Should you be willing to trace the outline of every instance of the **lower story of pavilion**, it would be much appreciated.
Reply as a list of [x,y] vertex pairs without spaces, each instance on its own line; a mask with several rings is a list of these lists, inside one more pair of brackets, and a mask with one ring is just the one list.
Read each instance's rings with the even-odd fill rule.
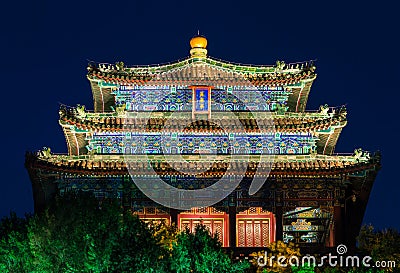
[[187,230],[194,232],[197,225],[203,225],[214,235],[219,239],[223,247],[266,247],[272,242],[276,241],[276,228],[275,217],[273,213],[260,207],[252,207],[236,214],[233,210],[229,214],[212,207],[194,208],[188,211],[179,212],[171,208],[168,213],[160,209],[147,207],[136,213],[139,217],[145,221],[162,221],[168,224],[174,223],[180,230]]
[[293,242],[305,247],[309,246],[332,247],[335,245],[334,228],[333,222],[334,214],[328,213],[329,207],[325,210],[320,208],[310,207],[298,207],[291,211],[283,214],[277,214],[260,207],[252,207],[238,212],[235,207],[230,207],[228,212],[222,211],[214,207],[194,208],[188,211],[178,211],[174,209],[168,209],[168,213],[162,209],[151,207],[146,207],[134,213],[146,222],[153,221],[162,221],[167,224],[175,224],[179,230],[184,230],[195,231],[196,226],[200,224],[205,226],[210,232],[218,238],[223,247],[240,248],[265,248],[273,242],[280,239],[286,243]]
[[[267,247],[273,241],[294,242],[303,248],[318,251],[344,243],[351,249],[359,232],[371,189],[380,165],[378,160],[343,168],[315,169],[311,171],[297,170],[272,170],[262,188],[255,195],[249,195],[249,188],[253,177],[245,177],[234,191],[221,201],[210,207],[198,207],[183,211],[164,207],[151,200],[136,187],[131,176],[124,169],[100,167],[97,171],[74,166],[69,168],[28,156],[26,164],[32,183],[36,213],[43,210],[53,197],[69,191],[91,191],[98,199],[117,198],[123,207],[132,211],[145,221],[164,221],[168,224],[174,224],[181,230],[189,229],[193,231],[198,224],[202,224],[208,228],[211,233],[216,235],[224,247],[234,248],[235,252]],[[171,176],[169,183],[176,183],[177,189],[181,185],[185,188],[192,186],[192,180]],[[204,178],[200,184],[208,184],[214,181]]]

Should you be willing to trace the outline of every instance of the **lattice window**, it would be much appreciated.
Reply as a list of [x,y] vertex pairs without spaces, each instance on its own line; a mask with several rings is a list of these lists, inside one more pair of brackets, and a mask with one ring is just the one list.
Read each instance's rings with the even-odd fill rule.
[[248,209],[248,214],[258,214],[257,207],[252,207]]
[[238,246],[241,247],[245,247],[246,245],[245,227],[245,221],[239,221],[238,224],[237,228],[238,232],[237,241],[238,239]]
[[197,211],[198,214],[208,214],[209,212],[208,211],[208,207],[204,207],[202,208],[198,208]]
[[261,207],[250,207],[250,208],[244,211],[239,212],[238,214],[253,215],[259,214],[263,214],[267,215],[271,213],[271,212]]
[[260,247],[262,246],[261,237],[261,225],[260,221],[257,220],[253,222],[254,227],[253,232],[254,230],[254,241],[253,245],[256,247]]
[[270,242],[269,238],[270,232],[270,226],[268,220],[260,219],[242,219],[238,220],[237,229],[238,230],[237,235],[237,241],[239,247],[263,247],[267,246]]
[[213,207],[208,208],[210,209],[210,214],[224,214],[224,212],[217,209]]
[[224,212],[219,210],[213,207],[205,207],[201,208],[192,208],[191,210],[182,212],[181,214],[187,214],[204,215],[222,215],[226,213]]
[[190,230],[191,225],[191,221],[189,220],[183,220],[181,224],[181,230],[185,230],[189,229]]
[[254,246],[254,236],[253,225],[252,220],[249,220],[245,221],[246,225],[245,223],[246,231],[245,229],[246,242],[246,246]]
[[223,221],[215,221],[214,224],[214,234],[216,234],[220,242],[221,241],[222,243],[223,237]]
[[225,234],[224,225],[224,220],[222,219],[215,219],[209,218],[201,219],[197,218],[199,219],[181,219],[180,222],[180,229],[182,230],[189,229],[189,231],[194,232],[197,225],[201,224],[205,226],[210,232],[212,234],[217,235],[218,238],[221,243],[224,244],[224,238]]
[[270,227],[268,221],[262,221],[262,235],[261,237],[263,246],[265,246],[269,244],[271,242],[269,241],[270,235]]
[[[214,230],[213,229],[213,220],[203,220],[202,223],[206,228],[207,229],[208,229],[212,234]],[[195,224],[200,224],[201,222],[197,223]]]

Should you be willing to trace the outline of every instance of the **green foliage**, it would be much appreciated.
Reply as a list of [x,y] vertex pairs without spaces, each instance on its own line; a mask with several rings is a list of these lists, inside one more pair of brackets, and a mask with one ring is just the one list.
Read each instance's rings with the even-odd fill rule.
[[31,216],[27,214],[25,218],[18,218],[14,212],[11,212],[9,217],[1,218],[0,225],[0,272],[32,272],[30,262],[32,261],[32,257],[27,238],[27,224]]
[[256,273],[273,272],[292,272],[291,266],[283,267],[278,263],[277,259],[271,259],[272,256],[278,257],[279,256],[284,256],[287,262],[293,257],[301,257],[300,248],[291,242],[287,244],[282,241],[277,241],[269,244],[267,254],[267,259],[268,259],[266,268],[260,267],[258,264],[258,257],[265,257],[265,251],[254,252],[250,256],[254,257],[251,261],[253,268]]
[[398,230],[392,229],[385,229],[380,231],[376,231],[372,225],[364,225],[361,229],[360,233],[357,239],[359,249],[363,255],[368,255],[372,257],[373,261],[396,261],[396,268],[388,268],[384,271],[400,272],[400,234]]
[[172,249],[171,264],[171,268],[173,272],[181,273],[188,272],[203,272],[208,273],[231,272],[242,272],[251,266],[246,262],[242,262],[233,264],[227,254],[224,253],[218,240],[217,237],[211,235],[206,227],[201,225],[197,225],[194,233],[191,233],[187,230],[178,235],[177,240]]
[[9,217],[6,217],[0,220],[0,239],[6,237],[10,232],[14,231],[20,233],[22,233],[26,231],[27,224],[29,220],[32,216],[28,214],[27,214],[25,218],[18,218],[15,212],[11,212]]
[[314,266],[312,265],[303,265],[305,266],[293,267],[292,268],[292,272],[295,273],[314,273]]
[[162,258],[165,256],[164,250],[159,243],[159,238],[155,237],[147,225],[136,217],[132,217],[131,214],[124,214],[120,231],[115,234],[117,234],[116,243],[117,247],[113,249],[111,257],[111,262],[113,265],[112,270],[118,272],[164,272],[165,267],[165,263]]
[[0,222],[0,273],[23,273],[84,272],[91,273],[114,272],[159,272],[242,272],[248,267],[247,263],[233,264],[223,251],[217,239],[209,234],[205,227],[198,227],[195,233],[177,231],[176,227],[155,223],[145,223],[127,211],[123,211],[115,201],[108,201],[101,204],[92,195],[82,194],[68,194],[61,198],[57,198],[47,211],[34,217],[19,218],[12,214]]
[[31,264],[33,257],[30,250],[27,238],[25,233],[17,231],[11,231],[8,235],[3,237],[0,241],[0,272],[14,272],[18,273],[29,272],[33,272]]

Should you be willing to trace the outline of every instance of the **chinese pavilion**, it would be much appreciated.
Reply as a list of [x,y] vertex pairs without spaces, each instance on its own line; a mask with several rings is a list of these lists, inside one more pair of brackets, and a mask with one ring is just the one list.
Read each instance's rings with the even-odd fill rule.
[[[351,154],[335,154],[335,146],[342,129],[347,124],[345,107],[329,107],[323,104],[318,111],[306,111],[306,105],[312,84],[316,77],[313,61],[287,64],[281,60],[270,66],[241,65],[212,58],[207,55],[207,40],[199,35],[190,40],[190,56],[183,60],[163,65],[128,67],[124,64],[89,63],[87,76],[93,93],[94,111],[88,111],[82,104],[75,107],[61,106],[59,122],[64,132],[68,148],[68,155],[53,154],[48,147],[36,153],[26,153],[26,165],[32,182],[35,212],[41,211],[55,195],[77,190],[90,191],[99,199],[118,198],[123,206],[145,220],[162,219],[179,227],[192,229],[201,222],[219,237],[223,246],[244,250],[257,247],[264,247],[276,240],[290,241],[311,249],[321,249],[343,243],[350,247],[355,245],[355,238],[359,231],[371,189],[380,165],[380,154],[371,155],[360,149]],[[169,199],[171,188],[195,192],[208,189],[222,177],[226,178],[220,188],[231,188],[208,206],[200,206],[204,203],[188,203],[182,208],[175,204],[167,205],[159,200]],[[263,180],[251,189],[255,178]],[[200,201],[207,191],[195,195]],[[147,181],[144,186],[135,181]],[[153,190],[153,196],[149,195],[147,189]],[[187,204],[200,204],[192,207]]]

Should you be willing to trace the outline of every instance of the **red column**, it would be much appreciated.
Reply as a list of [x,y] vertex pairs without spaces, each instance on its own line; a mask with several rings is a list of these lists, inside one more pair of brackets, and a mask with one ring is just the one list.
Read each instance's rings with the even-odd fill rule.
[[334,239],[335,245],[339,245],[339,244],[343,243],[343,238],[344,240],[343,234],[344,228],[343,230],[343,225],[344,223],[342,217],[342,209],[340,205],[336,205],[338,206],[334,206],[334,214],[333,218],[334,226]]
[[229,209],[229,226],[228,224],[229,232],[229,247],[234,248],[236,247],[236,238],[237,234],[236,225],[236,207],[232,206],[230,206]]
[[280,240],[281,242],[283,239],[283,221],[282,212],[283,214],[282,206],[276,206],[275,215],[276,222],[275,220],[276,226],[276,241]]

